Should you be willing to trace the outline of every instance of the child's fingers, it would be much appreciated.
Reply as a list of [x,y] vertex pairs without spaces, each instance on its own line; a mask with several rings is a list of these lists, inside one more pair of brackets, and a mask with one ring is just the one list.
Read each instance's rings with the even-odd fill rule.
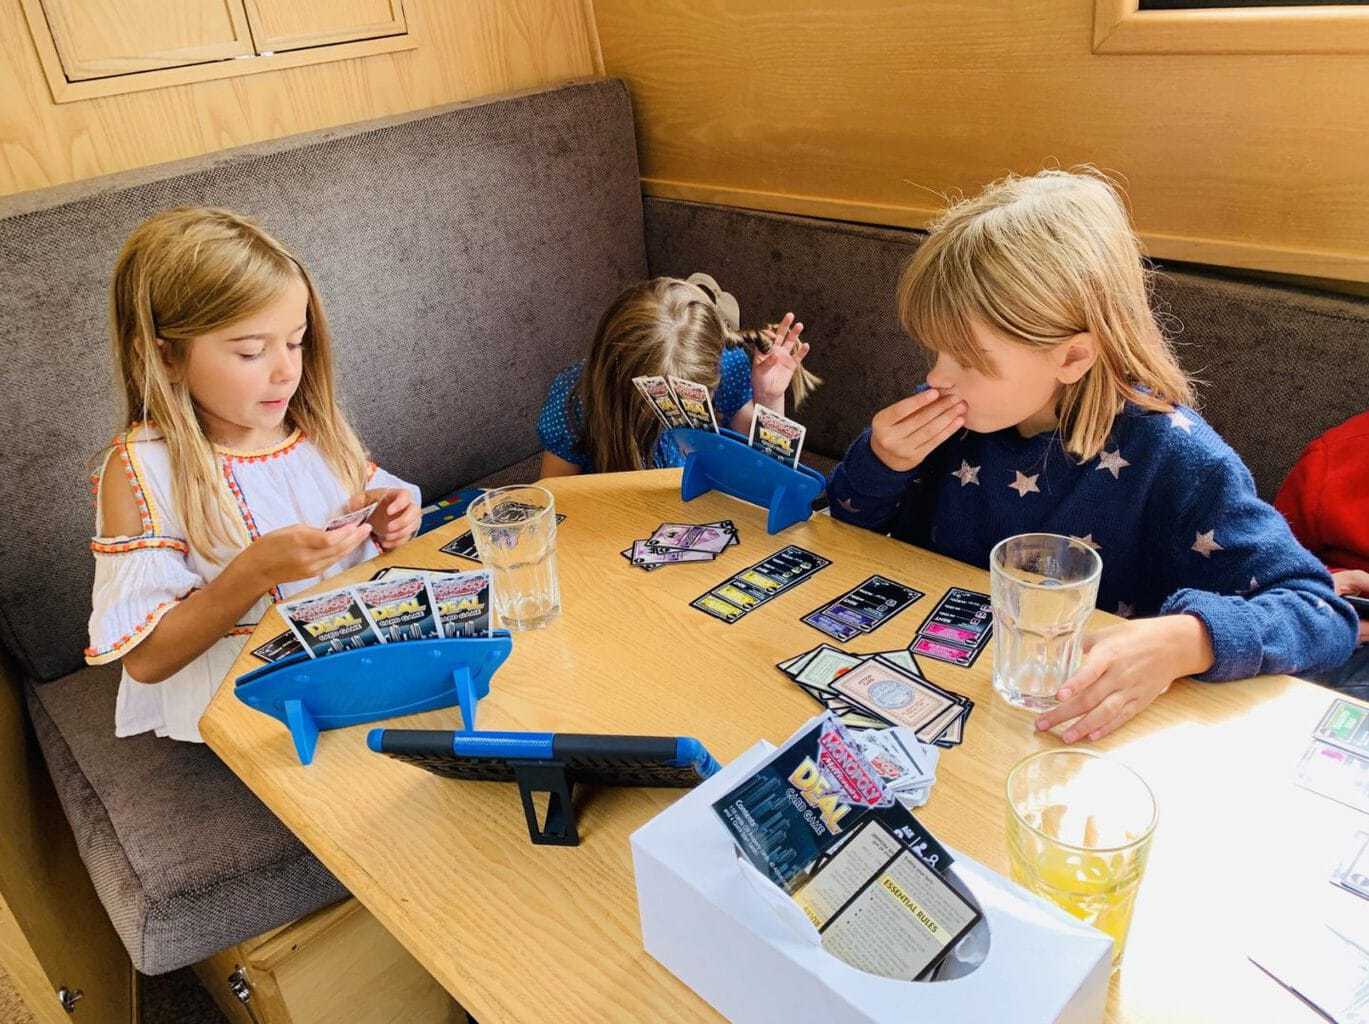
[[904,398],[888,406],[876,414],[876,419],[891,424],[904,420],[936,401],[942,396],[934,389],[929,389]]
[[909,443],[916,445],[927,444],[953,420],[960,416],[963,410],[958,402],[947,400],[936,404],[923,411],[922,415],[909,417],[893,425],[890,432],[893,437],[905,439]]
[[1136,714],[1139,702],[1130,696],[1126,690],[1118,689],[1108,694],[1093,710],[1069,727],[1062,737],[1066,743],[1073,743],[1086,738],[1091,741],[1096,741],[1114,730]]
[[1094,689],[1105,674],[1110,662],[1106,657],[1091,656],[1085,658],[1083,665],[1065,682],[1057,693],[1060,703],[1054,708],[1038,717],[1035,723],[1037,730],[1042,731],[1051,729],[1063,722],[1076,718],[1088,712],[1102,700],[1104,693],[1094,693]]

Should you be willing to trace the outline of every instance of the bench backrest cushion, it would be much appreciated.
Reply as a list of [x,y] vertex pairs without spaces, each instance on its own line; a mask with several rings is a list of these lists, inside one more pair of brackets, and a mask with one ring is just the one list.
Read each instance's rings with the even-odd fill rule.
[[26,670],[41,680],[58,677],[80,666],[89,612],[93,512],[87,474],[118,424],[106,309],[108,282],[119,248],[132,229],[153,212],[183,204],[225,206],[253,216],[300,256],[317,281],[336,340],[338,376],[345,409],[378,462],[436,497],[536,452],[535,418],[554,374],[585,351],[598,317],[613,296],[645,273],[642,218],[632,113],[621,82],[596,80],[339,128],[0,200],[0,370],[5,398],[0,404],[0,490],[6,525],[0,568],[0,639]]

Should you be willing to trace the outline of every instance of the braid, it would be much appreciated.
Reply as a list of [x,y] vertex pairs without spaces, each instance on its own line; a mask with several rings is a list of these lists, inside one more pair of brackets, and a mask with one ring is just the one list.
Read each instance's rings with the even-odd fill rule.
[[[725,330],[725,346],[731,348],[744,347],[762,356],[768,355],[772,350],[774,337],[779,324],[771,323],[760,329],[748,329],[737,331],[729,329]],[[796,408],[813,392],[824,381],[800,364],[791,381],[790,390]]]

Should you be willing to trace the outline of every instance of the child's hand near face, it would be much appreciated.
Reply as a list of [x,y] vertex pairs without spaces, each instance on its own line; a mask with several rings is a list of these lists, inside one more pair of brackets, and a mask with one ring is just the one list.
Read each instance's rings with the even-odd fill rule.
[[952,396],[942,396],[936,389],[929,389],[903,399],[878,412],[872,420],[871,447],[875,455],[890,469],[901,472],[912,470],[922,462],[930,452],[964,425],[965,403]]
[[783,411],[785,394],[804,357],[808,353],[810,346],[799,339],[804,325],[795,322],[794,314],[788,312],[771,335],[771,351],[765,355],[757,357],[752,365],[752,386],[754,401],[777,411]]
[[[1369,597],[1369,572],[1361,570],[1343,570],[1331,574],[1336,593],[1340,595],[1345,595]],[[1361,644],[1369,643],[1369,621],[1360,620],[1358,639]]]
[[1060,705],[1036,719],[1036,728],[1043,731],[1075,718],[1061,736],[1066,743],[1099,740],[1135,716],[1181,677],[1199,674],[1211,667],[1213,660],[1210,638],[1203,622],[1194,615],[1180,614],[1131,621],[1088,634],[1084,641],[1085,654],[1081,666],[1062,686],[1058,693]]
[[346,506],[346,511],[354,511],[374,502],[379,504],[368,521],[374,532],[374,538],[378,547],[383,551],[390,551],[411,539],[420,525],[421,511],[408,491],[402,488],[383,488],[369,490],[353,497]]

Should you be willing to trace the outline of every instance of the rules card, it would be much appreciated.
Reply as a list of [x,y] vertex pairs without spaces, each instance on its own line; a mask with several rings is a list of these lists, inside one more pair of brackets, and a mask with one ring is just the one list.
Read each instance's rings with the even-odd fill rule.
[[760,404],[756,404],[748,442],[749,446],[793,468],[797,466],[806,430],[804,426]]

